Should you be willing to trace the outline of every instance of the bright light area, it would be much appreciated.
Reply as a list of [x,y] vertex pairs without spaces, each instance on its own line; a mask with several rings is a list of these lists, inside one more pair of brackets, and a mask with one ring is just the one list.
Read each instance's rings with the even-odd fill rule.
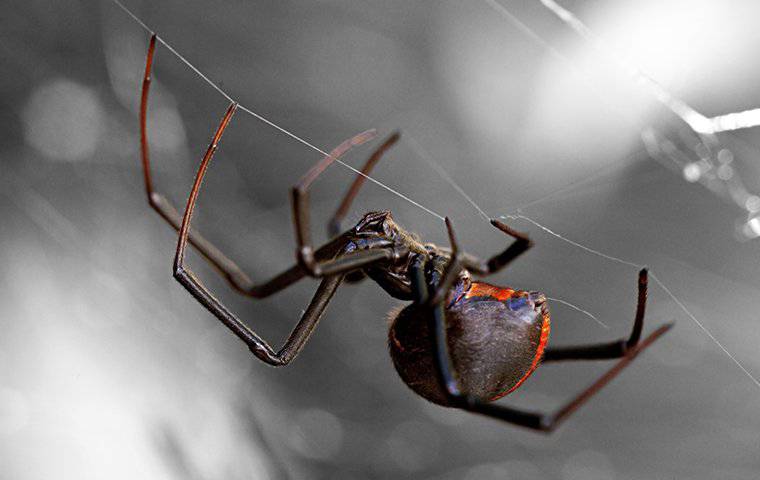
[[[712,67],[713,58],[721,49],[725,36],[721,29],[713,28],[726,14],[720,2],[705,0],[645,0],[634,2],[606,2],[597,10],[588,12],[582,20],[629,64],[642,70],[661,84],[670,85],[677,81],[690,82],[693,75],[703,74]],[[584,12],[577,12],[580,17]]]
[[721,132],[754,127],[760,125],[760,108],[717,116],[710,119],[713,125],[713,130],[716,132]]
[[750,239],[760,237],[760,218],[755,217],[747,221],[742,230],[742,232],[746,238]]
[[692,162],[683,167],[683,172],[684,178],[689,182],[696,182],[700,179],[702,174],[700,166],[697,162]]

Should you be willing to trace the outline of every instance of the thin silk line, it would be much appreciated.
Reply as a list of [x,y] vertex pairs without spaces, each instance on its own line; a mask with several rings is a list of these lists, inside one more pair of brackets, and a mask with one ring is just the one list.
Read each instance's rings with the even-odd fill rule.
[[490,222],[490,218],[480,206],[459,186],[437,162],[430,157],[430,156],[414,138],[408,135],[404,137],[417,155],[421,158],[432,168],[460,194],[485,220]]
[[[536,199],[523,204],[509,213],[520,213],[526,208],[531,207],[551,199],[556,199],[556,197],[573,194],[582,187],[597,180],[605,174],[615,165],[611,163],[599,168],[598,168],[590,175],[579,179],[565,185],[554,191]],[[642,149],[631,154],[622,160],[622,162],[627,162],[640,155],[646,154],[646,150]]]
[[160,36],[156,35],[156,39],[162,44],[173,54],[178,58],[204,80],[215,89],[231,103],[238,103],[204,74],[197,68],[192,64],[183,56],[176,51],[173,47],[164,40]]
[[606,329],[610,328],[608,325],[600,320],[595,316],[589,312],[571,303],[561,299],[550,297],[546,297],[547,299],[567,306],[589,317]]
[[[327,157],[331,157],[336,162],[384,189],[404,200],[428,213],[442,221],[446,218],[443,216],[424,206],[418,202],[413,200],[407,196],[347,164],[339,159],[333,157],[328,153],[309,142],[241,104],[238,104],[238,109],[247,113],[262,122],[272,127],[304,145],[318,152]],[[239,103],[229,95],[178,52],[167,42],[156,34],[156,39],[163,45],[173,54],[224,97],[232,103]],[[118,0],[111,0],[143,28],[151,34],[156,33]]]
[[[413,137],[406,135],[408,142],[417,155],[421,158],[443,178],[447,182],[472,206],[473,206],[486,221],[490,222],[491,218],[487,214],[453,179],[424,149]],[[606,329],[611,328],[591,313],[567,301],[556,298],[547,297],[547,299],[563,304],[587,316]]]
[[568,59],[545,40],[502,5],[495,0],[483,0],[510,22],[525,35],[529,37],[537,43],[541,44],[548,51],[557,58],[564,62],[573,63]]
[[635,267],[639,269],[645,268],[645,265],[639,264],[606,254],[597,250],[585,246],[567,238],[555,232],[547,227],[528,217],[521,214],[514,215],[502,215],[501,218],[508,219],[522,219],[529,222],[551,235],[562,240],[563,241],[583,250],[611,261]]
[[[408,142],[417,155],[421,158],[443,178],[453,188],[468,202],[475,208],[486,221],[490,222],[491,218],[487,214],[453,179],[427,152],[413,137],[406,135]],[[589,317],[606,329],[610,327],[591,313],[567,301],[556,298],[547,297],[548,299],[565,305]]]
[[760,382],[725,348],[713,335],[686,307],[663,283],[652,271],[649,275],[663,290],[694,322],[732,361],[760,388]]

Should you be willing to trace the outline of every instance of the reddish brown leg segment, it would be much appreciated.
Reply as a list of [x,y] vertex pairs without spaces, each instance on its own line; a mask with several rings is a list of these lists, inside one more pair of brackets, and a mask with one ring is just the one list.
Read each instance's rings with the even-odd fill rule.
[[462,408],[478,413],[497,418],[529,428],[545,432],[551,432],[612,380],[644,350],[650,346],[674,325],[666,324],[659,327],[640,343],[630,349],[606,372],[587,388],[553,414],[544,414],[536,412],[528,412],[504,406],[488,403],[482,403],[477,400],[464,397],[461,400]]
[[[140,112],[140,148],[145,188],[149,204],[165,221],[175,229],[180,230],[181,217],[171,202],[162,195],[154,190],[150,162],[147,132],[147,110],[151,80],[151,75],[156,43],[156,36],[154,33],[150,39],[142,85]],[[189,235],[190,242],[225,278],[236,291],[247,295],[254,296],[254,286],[249,276],[243,272],[241,268],[196,231],[192,230]],[[291,278],[296,274],[294,270],[287,277]]]
[[400,139],[400,132],[395,132],[385,140],[371,155],[361,170],[361,174],[357,174],[353,182],[344,197],[332,218],[328,226],[328,230],[331,236],[339,235],[342,230],[342,222],[349,210],[351,205],[366,181],[366,176],[370,174],[372,170],[388,149],[389,149]]
[[[551,432],[612,380],[637,357],[640,352],[647,348],[674,326],[670,324],[662,325],[641,342],[639,342],[643,326],[647,293],[647,271],[643,270],[639,273],[638,286],[638,302],[633,330],[629,338],[615,342],[604,344],[574,347],[566,347],[546,352],[547,360],[597,359],[620,358],[615,364],[592,384],[555,412],[551,414],[527,411],[482,401],[461,390],[457,381],[448,348],[446,314],[441,293],[451,281],[445,274],[442,285],[430,289],[433,307],[432,330],[434,334],[433,343],[439,380],[449,398],[449,403],[463,409],[503,420],[517,425],[544,432]],[[449,266],[456,264],[457,248],[450,222],[446,220],[454,254]],[[497,263],[505,265],[514,258],[507,255],[508,250],[494,258],[501,258]],[[500,229],[511,234],[499,225],[495,224]]]
[[499,272],[513,261],[532,247],[533,243],[526,235],[513,229],[504,223],[493,218],[490,223],[496,228],[502,232],[512,237],[514,240],[505,250],[486,261],[481,260],[471,255],[467,254],[463,255],[463,262],[466,268],[472,272],[481,275],[490,275]]
[[349,253],[334,261],[319,262],[311,244],[309,221],[309,197],[308,192],[311,185],[329,166],[353,147],[360,145],[374,138],[376,134],[374,130],[368,130],[345,141],[333,150],[319,162],[310,169],[292,189],[292,200],[293,216],[297,246],[296,255],[298,263],[310,276],[316,277],[355,270],[373,263],[390,259],[394,254],[390,249],[362,250]]
[[[203,305],[248,346],[257,358],[272,365],[286,365],[296,357],[310,337],[343,279],[345,273],[375,262],[387,260],[392,254],[390,250],[384,249],[362,251],[354,255],[346,255],[316,263],[316,267],[324,278],[309,305],[282,348],[276,351],[220,302],[211,293],[185,264],[185,256],[191,228],[192,217],[203,179],[224,132],[237,108],[237,103],[232,103],[227,110],[203,158],[190,193],[184,215],[182,219],[173,270],[175,278]],[[271,281],[261,286],[254,287],[255,296],[279,290],[303,277],[301,268],[295,267],[276,277]],[[306,175],[306,187],[329,163],[324,160],[316,166],[322,169],[313,169]],[[340,248],[342,237],[326,245],[337,252]],[[324,251],[324,247],[316,252]]]
[[544,354],[543,362],[548,362],[568,360],[594,360],[620,358],[626,355],[628,351],[637,345],[642,333],[646,307],[648,276],[646,268],[639,271],[637,304],[633,328],[630,335],[627,339],[621,339],[613,342],[584,345],[547,348]]

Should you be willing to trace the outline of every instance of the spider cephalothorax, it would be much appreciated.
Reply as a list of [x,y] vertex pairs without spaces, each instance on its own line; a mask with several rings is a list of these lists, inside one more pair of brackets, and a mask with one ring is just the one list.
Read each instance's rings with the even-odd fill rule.
[[[450,248],[422,243],[417,237],[396,225],[389,211],[367,213],[355,227],[340,234],[340,224],[368,174],[384,152],[398,140],[399,134],[393,134],[374,152],[352,184],[329,225],[333,239],[318,249],[312,247],[308,225],[308,188],[329,165],[350,149],[374,138],[374,131],[363,132],[338,146],[304,175],[291,191],[297,249],[295,265],[263,283],[255,283],[238,266],[191,227],[191,219],[205,172],[238,105],[231,103],[204,155],[182,218],[166,198],[153,190],[148,153],[146,116],[151,67],[156,39],[155,34],[150,41],[144,77],[140,117],[142,167],[149,204],[180,233],[174,263],[174,277],[202,304],[247,345],[256,358],[275,366],[289,364],[302,350],[341,283],[371,278],[393,297],[412,302],[395,316],[390,327],[389,344],[393,362],[402,379],[418,394],[438,404],[460,408],[541,431],[550,431],[607,383],[642,351],[668,330],[670,325],[661,326],[641,342],[646,297],[647,271],[639,272],[638,303],[632,332],[627,339],[575,347],[546,348],[550,322],[544,294],[500,287],[472,280],[471,275],[487,276],[500,271],[533,245],[525,235],[494,219],[490,224],[513,239],[505,250],[484,261],[459,250],[450,220],[446,219]],[[185,252],[189,242],[221,273],[236,291],[256,299],[270,296],[309,276],[322,279],[319,288],[284,345],[276,350],[229,311],[185,265]],[[542,361],[614,359],[619,359],[611,369],[554,414],[547,415],[490,403],[520,386]]]

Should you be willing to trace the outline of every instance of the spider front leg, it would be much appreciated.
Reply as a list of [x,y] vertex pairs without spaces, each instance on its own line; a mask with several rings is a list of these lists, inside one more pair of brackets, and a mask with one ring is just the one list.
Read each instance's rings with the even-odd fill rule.
[[[343,232],[342,223],[352,204],[373,168],[386,152],[389,149],[397,142],[400,137],[400,132],[394,132],[379,146],[375,150],[370,156],[360,172],[356,176],[328,224],[328,234],[332,237],[337,236]],[[356,283],[366,278],[366,274],[359,270],[347,274],[345,281],[348,283]]]
[[[394,256],[393,252],[381,249],[365,251],[366,255],[342,256],[317,263],[322,269],[321,273],[324,278],[307,309],[281,349],[276,351],[225,307],[200,281],[185,264],[185,258],[193,214],[203,179],[224,132],[238,105],[232,102],[215,133],[202,161],[192,187],[181,225],[173,269],[175,278],[203,305],[247,345],[257,358],[272,365],[286,365],[300,352],[324,313],[327,306],[344,277],[345,273],[373,262],[383,261]],[[282,273],[269,282],[255,288],[258,295],[270,294],[287,286],[302,278],[304,274],[300,266],[296,266]],[[343,242],[340,238],[332,241],[325,247],[316,251],[316,258],[320,258],[320,253],[327,250],[337,254]]]
[[[152,67],[156,44],[156,37],[154,33],[150,39],[142,85],[140,109],[140,149],[145,189],[149,205],[171,226],[176,230],[180,229],[182,218],[172,203],[162,194],[154,190],[151,171],[147,133],[147,111]],[[195,230],[191,229],[189,236],[189,241],[202,255],[228,282],[237,291],[245,295],[257,297],[261,292],[256,289],[248,275],[233,261]],[[284,280],[292,279],[298,273],[293,271]],[[276,284],[286,286],[287,280]]]
[[351,205],[366,181],[366,176],[370,174],[376,163],[380,160],[387,150],[391,148],[400,138],[400,132],[394,132],[373,152],[361,170],[361,173],[357,173],[356,177],[346,193],[339,206],[328,224],[328,233],[332,236],[338,235],[343,231],[342,226],[342,222],[349,210]]
[[297,246],[296,255],[299,266],[310,276],[317,277],[363,268],[373,263],[390,260],[404,253],[385,248],[354,251],[335,260],[319,261],[311,244],[309,222],[309,188],[318,177],[333,163],[353,147],[364,143],[374,138],[377,133],[373,130],[369,130],[343,142],[309,170],[291,190],[293,217]]

